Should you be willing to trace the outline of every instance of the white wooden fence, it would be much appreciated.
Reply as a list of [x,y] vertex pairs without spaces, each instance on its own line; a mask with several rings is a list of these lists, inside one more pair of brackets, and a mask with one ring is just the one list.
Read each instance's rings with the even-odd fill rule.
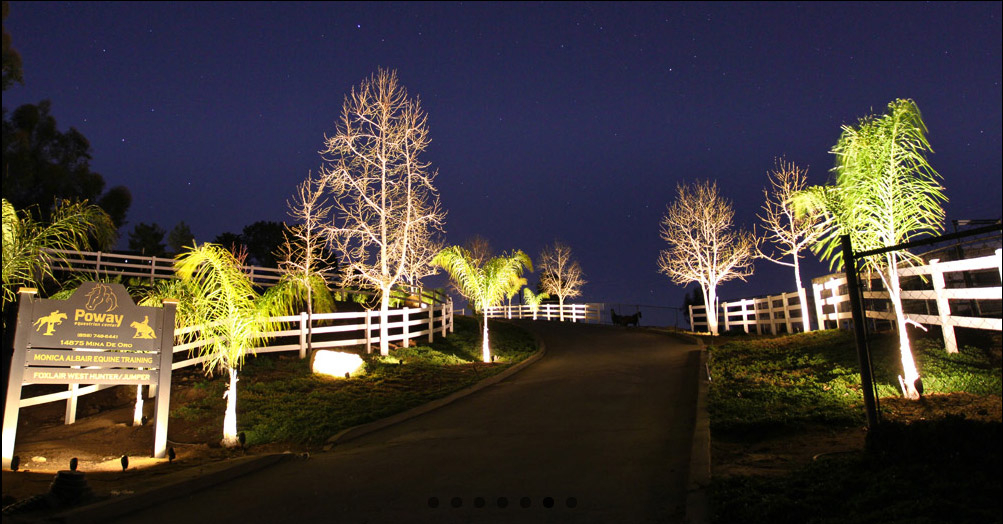
[[[803,330],[800,301],[797,291],[783,294],[719,303],[718,312],[719,327],[726,331],[734,329],[742,329],[747,333],[765,334],[792,333]],[[691,305],[689,309],[690,325],[694,331],[707,331],[706,307],[702,305]]]
[[[961,260],[944,262],[934,258],[925,265],[900,268],[898,272],[904,286],[901,295],[907,318],[919,324],[941,327],[947,352],[957,352],[955,327],[1003,331],[1003,320],[1000,316],[1003,289],[1000,285],[963,287],[967,284],[962,273],[995,270],[1003,281],[1003,263],[1000,249],[993,255]],[[800,307],[796,291],[768,297],[719,303],[719,324],[726,331],[736,327],[749,332],[777,334],[782,328],[789,334],[801,328]],[[838,273],[813,279],[812,285],[816,318],[820,328],[849,328],[852,317],[844,273]],[[881,290],[865,290],[861,293],[865,303],[865,317],[877,321],[885,321],[894,326],[895,315],[890,306],[888,292]],[[695,331],[707,330],[705,306],[690,306],[690,324]],[[983,316],[962,315],[958,313],[967,302],[974,302]],[[874,286],[881,281],[875,278],[870,280],[863,279],[864,285]]]
[[[1003,297],[1003,286],[949,287],[945,284],[950,280],[955,285],[961,285],[966,281],[960,277],[962,272],[981,271],[996,269],[1003,281],[1003,263],[1001,259],[1001,250],[997,249],[993,255],[955,261],[941,262],[934,258],[926,265],[900,268],[898,272],[901,279],[920,276],[930,289],[902,289],[901,296],[907,318],[919,324],[941,326],[945,345],[948,352],[958,352],[954,327],[1003,331],[1003,319],[996,317],[976,317],[951,313],[960,309],[959,301],[1000,301]],[[820,327],[833,326],[846,327],[852,318],[844,274],[834,274],[812,280],[816,311]],[[861,295],[865,302],[865,318],[895,322],[895,314],[887,305],[888,291],[864,290]],[[998,314],[1001,308],[997,305],[994,310]]]
[[[49,251],[57,256],[52,269],[72,272],[89,273],[102,276],[113,275],[150,279],[150,280],[175,278],[173,258],[151,257],[102,252],[55,250]],[[243,270],[256,285],[271,286],[283,276],[279,269],[256,266],[242,266]]]
[[[368,311],[313,314],[309,322],[307,313],[270,319],[283,325],[285,329],[265,333],[269,344],[255,348],[255,354],[289,351],[297,351],[301,359],[306,356],[308,332],[315,336],[310,345],[315,349],[351,346],[363,346],[370,353],[372,346],[380,342],[380,311]],[[387,318],[388,342],[401,342],[422,339],[432,342],[435,334],[445,337],[447,333],[454,333],[454,318],[452,301],[423,307],[395,309],[390,311]],[[95,385],[83,386],[71,385],[67,390],[32,397],[22,398],[19,404],[20,408],[67,399],[66,424],[71,423],[75,418],[70,406],[76,406],[76,398],[116,385]],[[202,327],[184,327],[175,331],[176,342],[173,349],[175,360],[172,365],[173,370],[201,363],[206,358],[197,356],[186,358],[206,344],[206,340],[199,339],[188,343],[181,342],[183,335],[199,331]],[[295,337],[296,343],[277,344],[277,339]],[[156,396],[155,387],[150,387],[150,397]]]
[[581,321],[598,323],[600,319],[600,310],[595,304],[564,304],[562,308],[559,304],[540,304],[535,314],[530,306],[526,305],[500,306],[493,306],[486,309],[485,313],[488,318],[526,319],[549,320],[565,320],[573,322]]

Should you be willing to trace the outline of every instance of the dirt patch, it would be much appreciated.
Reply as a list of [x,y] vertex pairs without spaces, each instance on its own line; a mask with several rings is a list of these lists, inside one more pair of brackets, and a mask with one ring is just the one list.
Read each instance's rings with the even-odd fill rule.
[[[863,451],[867,433],[864,427],[839,428],[809,427],[796,431],[751,438],[744,436],[712,436],[712,475],[716,477],[738,475],[783,475],[803,466],[818,456]],[[881,417],[883,421],[906,423],[923,420],[934,420],[949,417],[963,417],[968,419],[990,422],[1003,420],[1003,398],[992,396],[978,396],[965,393],[926,396],[918,401],[912,401],[902,398],[884,398],[880,400]]]
[[[150,489],[168,481],[171,473],[212,464],[244,456],[285,452],[317,451],[301,445],[278,444],[231,450],[219,446],[222,435],[222,412],[207,419],[193,420],[174,415],[169,421],[168,446],[175,451],[175,460],[152,458],[154,438],[154,399],[144,400],[144,413],[148,421],[143,426],[132,426],[136,388],[127,386],[119,386],[80,397],[77,421],[69,426],[64,424],[66,402],[61,401],[20,409],[14,454],[20,458],[19,471],[2,471],[3,505],[47,492],[57,471],[69,469],[71,459],[76,458],[78,471],[83,471],[96,497],[103,498]],[[192,388],[191,384],[201,373],[195,368],[174,371],[171,402],[172,411],[205,395],[206,391]],[[128,467],[123,470],[122,456],[128,457]]]

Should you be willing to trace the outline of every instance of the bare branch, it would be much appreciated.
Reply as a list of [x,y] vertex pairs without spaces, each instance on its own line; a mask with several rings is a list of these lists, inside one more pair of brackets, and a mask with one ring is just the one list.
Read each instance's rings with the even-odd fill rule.
[[669,244],[669,248],[661,252],[658,261],[659,270],[677,284],[700,283],[707,306],[708,323],[713,333],[717,334],[717,324],[715,303],[717,286],[721,283],[734,279],[744,280],[746,276],[751,275],[755,240],[748,232],[732,230],[734,212],[730,202],[720,196],[715,183],[704,181],[688,186],[681,184],[677,187],[677,197],[662,219],[660,237]]

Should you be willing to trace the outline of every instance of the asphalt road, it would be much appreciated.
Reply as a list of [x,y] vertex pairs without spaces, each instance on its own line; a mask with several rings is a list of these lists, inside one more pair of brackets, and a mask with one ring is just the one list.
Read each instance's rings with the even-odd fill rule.
[[150,523],[293,522],[383,523],[418,522],[681,522],[685,513],[687,478],[695,416],[699,354],[696,347],[655,332],[610,326],[528,321],[524,324],[538,333],[547,345],[547,355],[514,376],[427,414],[363,436],[304,461],[289,461],[233,480],[190,497],[176,499],[117,521]]

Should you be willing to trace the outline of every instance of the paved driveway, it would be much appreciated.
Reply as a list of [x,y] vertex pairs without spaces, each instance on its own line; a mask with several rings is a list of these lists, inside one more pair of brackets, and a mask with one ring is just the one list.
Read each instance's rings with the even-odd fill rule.
[[678,522],[683,519],[696,398],[698,355],[696,346],[686,345],[669,336],[642,330],[607,326],[525,321],[547,344],[546,356],[512,377],[432,412],[364,436],[306,460],[287,462],[127,517],[128,522],[191,524],[198,522],[598,522]]

